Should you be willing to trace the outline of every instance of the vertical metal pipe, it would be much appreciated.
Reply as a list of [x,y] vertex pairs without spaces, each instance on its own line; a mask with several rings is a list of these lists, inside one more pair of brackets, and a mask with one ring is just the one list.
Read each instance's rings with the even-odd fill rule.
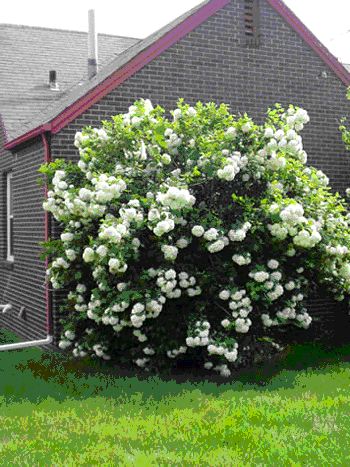
[[89,24],[88,31],[88,78],[90,79],[94,77],[97,73],[98,69],[98,62],[97,37],[95,23],[95,10],[88,10],[88,26]]

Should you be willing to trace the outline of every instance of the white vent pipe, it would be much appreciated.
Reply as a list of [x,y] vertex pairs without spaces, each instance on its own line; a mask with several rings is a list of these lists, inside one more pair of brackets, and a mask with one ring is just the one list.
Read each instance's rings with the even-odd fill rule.
[[95,10],[88,10],[88,26],[89,24],[88,31],[88,78],[90,79],[94,77],[97,73],[98,69],[98,52],[97,37],[95,23]]

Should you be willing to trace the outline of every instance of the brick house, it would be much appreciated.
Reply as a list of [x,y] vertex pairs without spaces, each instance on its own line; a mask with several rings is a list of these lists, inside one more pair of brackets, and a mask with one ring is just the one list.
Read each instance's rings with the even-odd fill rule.
[[[99,35],[99,72],[88,80],[87,73],[86,34],[73,32],[5,25],[0,25],[1,50],[0,95],[1,135],[0,156],[0,305],[12,305],[7,314],[0,314],[0,325],[13,330],[24,338],[42,338],[48,332],[57,337],[59,295],[51,292],[45,282],[45,264],[39,257],[41,248],[39,243],[53,234],[50,219],[42,209],[43,189],[37,186],[37,171],[42,162],[61,157],[77,160],[78,154],[73,144],[75,132],[87,125],[98,126],[101,121],[119,112],[124,112],[135,99],[143,97],[171,109],[180,96],[192,104],[199,100],[229,103],[233,113],[246,112],[259,122],[268,108],[275,103],[300,105],[309,111],[311,122],[304,131],[304,145],[309,155],[309,161],[328,175],[334,188],[342,193],[349,184],[350,160],[345,152],[338,129],[340,117],[349,116],[350,104],[345,97],[346,89],[350,84],[350,74],[301,22],[281,0],[208,0],[144,40]],[[314,313],[329,317],[340,311],[339,305],[320,297],[311,302]]]

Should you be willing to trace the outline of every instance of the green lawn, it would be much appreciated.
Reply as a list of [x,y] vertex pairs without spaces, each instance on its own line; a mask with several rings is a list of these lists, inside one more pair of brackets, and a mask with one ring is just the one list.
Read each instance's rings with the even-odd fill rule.
[[[78,465],[119,466],[173,466],[325,466],[350,466],[350,364],[346,361],[350,351],[350,345],[329,353],[318,346],[299,345],[279,364],[268,368],[242,373],[233,381],[222,384],[211,382],[176,382],[170,379],[114,376],[83,371],[80,364],[33,349],[0,353],[0,466],[74,466]],[[9,334],[2,334],[2,342],[9,338]]]

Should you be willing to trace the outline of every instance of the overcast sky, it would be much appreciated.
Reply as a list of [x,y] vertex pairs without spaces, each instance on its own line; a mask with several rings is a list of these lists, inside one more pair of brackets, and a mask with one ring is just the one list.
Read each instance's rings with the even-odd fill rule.
[[[93,7],[96,11],[96,20],[98,31],[111,34],[143,38],[201,2],[197,0],[62,0],[55,1],[45,0],[8,0],[2,2],[0,17],[0,22],[76,30],[87,31],[87,10]],[[345,63],[350,63],[350,0],[284,0],[288,5],[334,54]]]

